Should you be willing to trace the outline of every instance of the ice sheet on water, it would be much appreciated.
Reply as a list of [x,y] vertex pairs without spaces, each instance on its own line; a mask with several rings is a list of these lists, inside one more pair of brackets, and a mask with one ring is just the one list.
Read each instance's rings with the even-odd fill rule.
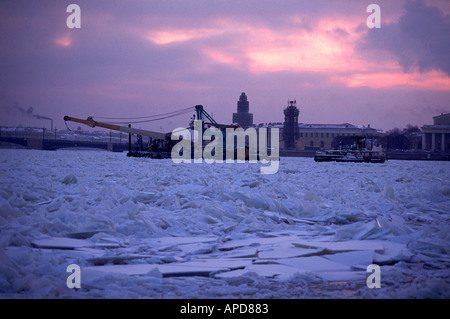
[[11,206],[11,205],[8,200],[7,200],[2,197],[0,197],[0,216],[6,219],[9,217],[14,218],[16,218],[23,215],[23,213],[19,210]]
[[[409,294],[421,296],[420,280],[441,282],[444,267],[449,259],[449,243],[450,162],[389,161],[380,165],[342,163],[316,163],[310,158],[281,158],[279,173],[272,175],[260,175],[258,166],[249,163],[236,165],[175,164],[170,160],[159,160],[128,158],[120,153],[65,151],[48,152],[27,150],[2,150],[0,157],[1,180],[0,189],[0,247],[9,260],[0,266],[0,285],[2,294],[36,297],[75,296],[65,287],[66,267],[71,262],[95,268],[87,259],[114,256],[152,256],[148,258],[123,259],[124,266],[146,265],[150,267],[227,258],[237,260],[249,258],[253,261],[242,268],[219,273],[221,277],[238,278],[223,282],[218,278],[205,278],[201,285],[189,280],[189,290],[183,281],[148,276],[149,280],[167,280],[172,285],[169,292],[163,285],[148,286],[136,276],[129,280],[120,274],[103,274],[96,283],[98,289],[78,291],[79,296],[145,297],[143,285],[150,295],[161,296],[159,289],[172,296],[208,297],[207,292],[219,296],[236,295],[236,289],[230,282],[251,282],[268,290],[257,290],[259,297],[273,296],[274,281],[266,281],[265,276],[281,280],[300,280],[321,273],[323,280],[362,280],[355,295],[364,296],[365,278],[360,278],[364,267],[371,257],[385,269],[382,277],[393,287],[393,296],[402,296],[413,278],[418,278]],[[46,237],[81,240],[72,250],[33,248],[33,244]],[[297,258],[310,258],[321,262],[305,270],[299,266],[272,262]],[[404,261],[411,265],[426,263],[427,267],[406,268],[397,273],[393,267]],[[313,271],[331,262],[351,268]],[[321,296],[330,286],[306,289],[311,296]],[[296,296],[281,287],[278,292],[287,298]],[[341,297],[341,292],[334,291],[328,296]],[[77,239],[69,234],[81,234]],[[18,282],[18,275],[26,279]],[[260,276],[248,276],[252,272]]]
[[361,250],[345,252],[342,252],[338,254],[328,254],[323,256],[324,258],[350,267],[353,269],[361,269],[366,270],[368,265],[372,264],[374,262],[374,258],[376,254],[374,250]]

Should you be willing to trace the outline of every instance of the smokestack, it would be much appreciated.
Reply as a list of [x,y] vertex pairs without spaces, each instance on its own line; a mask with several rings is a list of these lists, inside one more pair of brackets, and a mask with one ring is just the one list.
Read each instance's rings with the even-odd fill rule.
[[29,107],[25,112],[25,109],[20,106],[16,101],[13,106],[23,114],[23,115],[28,116],[32,118],[44,120],[50,120],[51,122],[51,130],[53,130],[53,119],[52,119],[48,117],[44,116],[34,113],[33,107]]

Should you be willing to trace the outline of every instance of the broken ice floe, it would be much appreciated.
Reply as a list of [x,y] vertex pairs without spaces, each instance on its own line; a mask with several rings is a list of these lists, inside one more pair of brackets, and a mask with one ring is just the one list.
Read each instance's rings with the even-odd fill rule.
[[[106,242],[101,243],[86,239],[61,238],[63,237],[37,239],[32,242],[33,247],[44,249],[58,249],[80,251],[84,261],[91,265],[83,268],[84,282],[93,283],[98,279],[111,274],[150,276],[162,277],[201,276],[220,278],[230,278],[253,272],[259,276],[283,280],[287,280],[296,274],[308,274],[312,273],[326,281],[340,281],[361,280],[367,276],[366,267],[374,262],[382,265],[409,259],[411,254],[405,244],[385,241],[358,240],[342,241],[309,240],[303,239],[301,234],[279,234],[273,233],[271,237],[252,237],[221,242],[220,238],[210,236],[186,237],[164,237],[151,239],[147,244],[155,249],[147,254],[132,254],[130,246],[120,253],[120,243]],[[99,254],[99,249],[104,251],[103,255]],[[87,249],[94,249],[91,253]]]
[[[97,249],[96,255],[84,259],[93,266],[84,267],[90,281],[95,281],[96,276],[104,277],[108,274],[135,275],[147,275],[151,272],[161,277],[188,276],[205,276],[219,278],[230,278],[248,273],[254,273],[260,276],[282,280],[286,280],[297,274],[308,274],[312,273],[326,281],[341,281],[360,280],[367,276],[366,271],[367,266],[373,263],[384,265],[394,264],[400,261],[409,261],[413,255],[405,243],[382,240],[368,240],[364,238],[379,238],[389,233],[397,235],[410,234],[410,229],[404,225],[404,220],[392,214],[390,220],[381,216],[375,221],[353,228],[351,233],[347,233],[345,240],[339,240],[345,232],[345,225],[333,238],[321,236],[311,239],[312,233],[305,231],[274,233],[264,233],[263,237],[250,236],[240,239],[223,238],[211,236],[167,237],[160,237],[147,240],[146,245],[152,248],[151,252],[141,253],[133,251],[133,247],[126,247],[112,236],[93,231],[67,234],[69,238],[58,237],[37,239],[32,242],[33,247],[44,249]],[[104,255],[98,255],[98,249],[109,249]],[[306,220],[307,225],[311,224],[311,220]]]
[[[250,165],[176,165],[169,160],[129,159],[118,153],[59,151],[53,153],[25,150],[3,150],[0,154],[2,182],[0,186],[0,251],[10,260],[0,264],[0,294],[15,297],[95,296],[144,297],[150,289],[153,296],[174,296],[209,297],[211,290],[217,296],[240,296],[245,287],[228,285],[255,279],[252,289],[260,297],[296,297],[300,293],[285,288],[284,279],[295,284],[309,276],[325,281],[356,281],[362,288],[351,288],[353,296],[449,296],[444,287],[448,282],[450,220],[448,216],[450,180],[449,162],[391,161],[382,165],[339,165],[335,163],[320,166],[307,158],[282,158],[278,174],[261,176],[257,167]],[[65,285],[66,268],[69,263],[79,264],[85,276],[88,267],[99,275],[94,280],[99,290],[70,291]],[[381,265],[383,289],[367,292],[365,267],[369,261]],[[149,267],[138,274],[126,274],[112,271],[142,265]],[[321,284],[316,291],[301,292],[303,296],[319,296],[333,285]],[[430,283],[444,281],[432,294],[417,292]],[[341,297],[341,291],[330,292],[328,296]],[[281,289],[273,293],[274,282]],[[159,279],[164,285],[152,286]],[[143,282],[153,283],[144,289]],[[167,289],[168,281],[174,285]],[[262,283],[268,290],[260,289]]]

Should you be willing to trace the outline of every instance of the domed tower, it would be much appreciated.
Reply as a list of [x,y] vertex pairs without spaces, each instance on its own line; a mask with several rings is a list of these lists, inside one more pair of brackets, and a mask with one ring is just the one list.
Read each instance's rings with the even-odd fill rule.
[[285,148],[295,148],[295,142],[299,137],[299,131],[298,120],[299,110],[296,106],[296,100],[292,101],[289,101],[289,104],[284,110],[285,119],[283,129],[283,139],[285,142]]
[[246,128],[253,126],[253,114],[249,112],[249,102],[245,93],[243,91],[240,96],[239,100],[237,103],[237,113],[233,113],[233,123],[238,123],[241,127]]

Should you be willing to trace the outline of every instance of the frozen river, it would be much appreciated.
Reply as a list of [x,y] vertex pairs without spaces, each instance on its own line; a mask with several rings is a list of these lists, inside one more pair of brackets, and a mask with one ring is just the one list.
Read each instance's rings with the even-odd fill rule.
[[[0,297],[9,298],[359,298],[449,298],[450,234],[450,162],[388,161],[384,164],[350,163],[316,163],[310,158],[281,158],[278,174],[260,175],[260,164],[176,164],[169,160],[129,158],[125,154],[99,151],[70,151],[0,150]],[[81,277],[70,277],[82,284],[80,289],[69,289],[67,267],[72,264],[79,265]],[[367,267],[372,264],[379,266],[379,272],[368,272]],[[368,288],[375,280],[376,274],[381,288]]]

